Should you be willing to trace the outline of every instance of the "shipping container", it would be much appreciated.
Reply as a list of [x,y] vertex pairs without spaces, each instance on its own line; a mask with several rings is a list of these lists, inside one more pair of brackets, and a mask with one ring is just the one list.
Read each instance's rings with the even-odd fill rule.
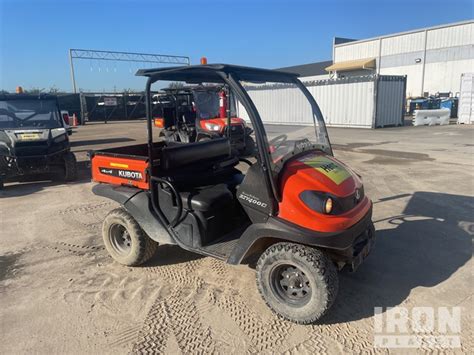
[[[391,76],[369,75],[370,76],[351,77],[308,82],[304,83],[317,102],[322,112],[327,126],[342,127],[377,128],[388,126],[396,126],[403,125],[406,80],[405,76]],[[277,85],[272,86],[264,85],[265,86],[246,87],[259,110],[265,123],[270,123],[292,125],[307,125],[312,123],[301,119],[308,119],[309,115],[300,114],[304,107],[304,103],[298,103],[297,99],[299,96],[296,88]],[[245,110],[239,105],[239,116],[247,120]]]

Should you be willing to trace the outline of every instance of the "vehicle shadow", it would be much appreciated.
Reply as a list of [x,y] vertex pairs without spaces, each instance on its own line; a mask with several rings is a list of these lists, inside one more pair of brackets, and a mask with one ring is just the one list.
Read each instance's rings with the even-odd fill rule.
[[376,229],[376,243],[372,253],[355,273],[340,273],[339,295],[329,314],[321,320],[322,324],[340,323],[362,319],[373,316],[375,307],[391,307],[399,305],[407,298],[412,290],[417,287],[434,287],[451,277],[457,270],[468,262],[472,256],[472,236],[474,232],[474,220],[472,213],[474,202],[474,197],[428,192],[416,192],[411,197],[401,216],[395,216],[387,218],[390,228]]
[[24,176],[16,180],[10,181],[6,181],[7,184],[0,191],[0,199],[25,196],[39,192],[49,187],[64,185],[70,185],[81,184],[90,182],[91,177],[90,168],[90,161],[80,161],[76,163],[77,169],[77,180],[70,182],[52,181],[51,175],[45,174],[38,175]]
[[145,267],[156,267],[174,265],[188,262],[200,259],[205,258],[205,256],[195,253],[189,252],[175,245],[161,245],[157,250],[153,258],[143,265]]

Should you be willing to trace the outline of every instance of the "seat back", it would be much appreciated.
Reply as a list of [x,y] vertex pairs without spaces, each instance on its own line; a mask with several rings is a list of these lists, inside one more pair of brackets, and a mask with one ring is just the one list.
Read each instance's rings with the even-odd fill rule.
[[187,167],[194,165],[203,168],[212,164],[231,158],[231,145],[228,138],[220,138],[207,141],[183,144],[171,145],[163,148],[161,158],[160,168],[167,171]]
[[175,126],[175,109],[170,107],[164,107],[162,110],[164,122],[164,128],[168,128],[173,126],[174,124]]

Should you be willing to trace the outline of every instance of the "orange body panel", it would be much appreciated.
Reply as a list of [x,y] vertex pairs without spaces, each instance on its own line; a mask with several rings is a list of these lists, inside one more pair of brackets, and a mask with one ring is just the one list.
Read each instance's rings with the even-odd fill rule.
[[[370,209],[372,203],[366,196],[352,209],[342,214],[336,215],[329,215],[317,212],[306,206],[299,196],[302,191],[309,190],[326,192],[338,197],[345,197],[354,193],[356,188],[362,188],[362,183],[359,177],[350,169],[333,157],[328,156],[322,153],[311,152],[301,158],[296,159],[287,163],[281,179],[280,188],[282,192],[282,200],[279,204],[279,217],[293,223],[309,229],[321,232],[337,232],[347,229],[362,219]],[[338,167],[341,178],[336,175],[324,173],[324,170],[318,169],[304,162],[305,159],[319,159],[328,161]]]
[[91,161],[92,177],[92,181],[118,185],[123,185],[137,187],[143,189],[149,189],[149,186],[146,171],[148,167],[148,160],[109,156],[98,153],[93,156]]

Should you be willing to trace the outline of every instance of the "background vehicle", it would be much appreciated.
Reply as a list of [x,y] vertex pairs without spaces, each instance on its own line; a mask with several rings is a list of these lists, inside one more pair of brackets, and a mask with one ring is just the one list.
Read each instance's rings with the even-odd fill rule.
[[194,142],[229,136],[233,147],[242,155],[248,156],[252,154],[255,147],[255,142],[251,136],[252,130],[244,120],[235,116],[235,110],[232,106],[225,87],[221,85],[211,85],[201,86],[197,85],[173,89],[164,89],[164,93],[157,97],[162,110],[162,117],[154,118],[155,125],[164,130],[159,134],[170,142]]
[[[374,242],[374,228],[371,221],[372,203],[365,195],[360,177],[334,157],[320,110],[305,86],[292,74],[262,69],[216,64],[144,70],[137,73],[147,77],[148,144],[108,149],[91,153],[92,179],[101,183],[94,186],[93,193],[118,201],[123,207],[111,211],[105,219],[102,232],[106,249],[115,260],[126,265],[138,265],[150,259],[159,244],[175,244],[187,250],[224,260],[230,264],[240,264],[257,255],[257,285],[263,298],[272,310],[289,320],[303,324],[315,322],[327,312],[335,300],[338,288],[338,270],[345,268],[355,270],[369,253]],[[227,137],[193,143],[153,142],[150,85],[159,80],[165,80],[223,84],[235,94],[251,119],[257,143],[256,163],[236,157]],[[308,116],[314,124],[311,134],[300,136],[301,130],[267,139],[267,130],[257,100],[241,85],[245,82],[271,82],[292,91],[292,98],[301,109],[297,112],[291,107],[279,107],[282,115],[296,114]],[[249,169],[242,169],[239,160],[247,164]]]
[[70,150],[70,146],[66,128],[60,113],[56,97],[51,95],[4,94],[0,96],[0,182],[3,187],[3,181],[17,179],[21,176],[46,173],[52,174],[52,177],[67,181],[73,181],[76,177],[76,160],[74,155]]

